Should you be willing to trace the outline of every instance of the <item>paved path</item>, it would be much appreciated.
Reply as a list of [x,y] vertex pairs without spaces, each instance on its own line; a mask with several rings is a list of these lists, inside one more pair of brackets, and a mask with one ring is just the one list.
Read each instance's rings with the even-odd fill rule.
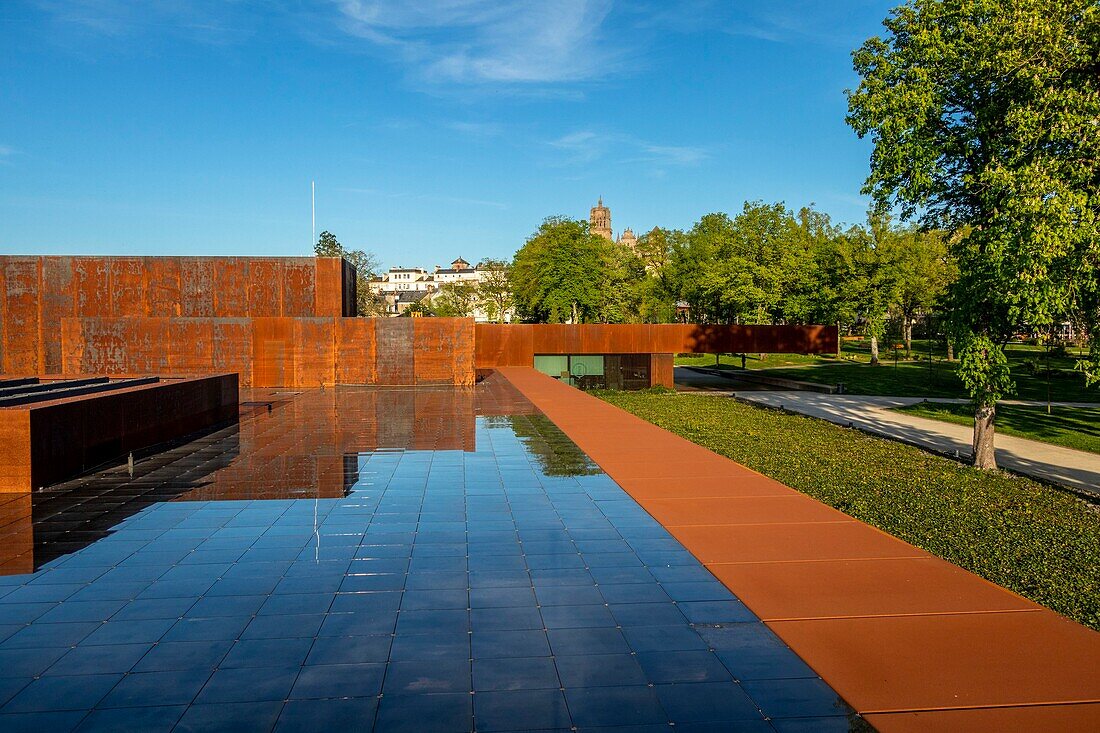
[[[972,451],[972,428],[897,412],[890,409],[920,402],[921,398],[837,395],[790,391],[743,391],[739,389],[735,391],[739,398],[766,406],[782,408],[899,440],[940,452],[968,456]],[[1100,496],[1100,455],[1021,438],[998,434],[996,440],[998,465],[1003,468]]]
[[[1100,635],[1054,613],[749,469],[527,367],[503,367],[496,370],[534,404],[720,580],[872,726],[883,733],[914,733],[918,731],[1100,731]],[[831,696],[833,692],[815,688],[816,680],[771,677],[756,683],[776,696],[806,702]],[[714,685],[683,685],[686,704],[705,713],[732,693],[711,691]],[[755,666],[786,649],[738,642],[739,658]],[[714,627],[715,640],[746,640],[747,621]],[[800,729],[825,730],[827,721],[803,719]],[[692,656],[692,669],[707,669]]]

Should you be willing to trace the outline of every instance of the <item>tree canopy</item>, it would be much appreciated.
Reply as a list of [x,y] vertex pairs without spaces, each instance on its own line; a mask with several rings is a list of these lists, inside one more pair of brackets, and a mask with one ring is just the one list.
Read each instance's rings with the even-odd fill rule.
[[1021,327],[1044,328],[1092,303],[1088,329],[1097,335],[1095,304],[1100,248],[1100,8],[1095,0],[909,0],[884,20],[887,36],[870,38],[852,56],[862,83],[849,96],[849,122],[861,137],[870,136],[874,145],[865,192],[872,195],[880,213],[896,207],[906,216],[949,231],[959,275],[949,292],[949,311],[964,342],[962,372],[976,407],[975,463],[994,467],[992,440],[994,404],[1011,386],[1002,367],[1004,342]]
[[511,269],[512,288],[519,317],[523,320],[556,323],[621,322],[629,319],[626,306],[626,259],[619,246],[590,232],[588,223],[561,217],[547,218],[516,254]]

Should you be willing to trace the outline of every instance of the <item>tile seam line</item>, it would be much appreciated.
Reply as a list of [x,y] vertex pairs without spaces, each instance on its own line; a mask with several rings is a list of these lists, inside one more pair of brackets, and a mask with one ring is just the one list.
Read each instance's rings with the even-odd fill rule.
[[[716,565],[753,565],[778,563],[839,562],[887,560],[925,559],[925,555],[881,555],[883,556],[839,557],[811,558],[781,559],[741,560],[700,560],[701,564],[709,568]],[[772,525],[759,525],[763,527]]]
[[776,564],[821,563],[852,562],[871,562],[897,560],[915,560],[948,562],[933,555],[905,555],[903,556],[865,557],[841,558],[819,558],[776,560],[746,560],[734,561],[730,560],[709,562],[704,564],[708,569],[713,566],[736,566],[743,565]]
[[1100,703],[1100,697],[1072,700],[990,704],[986,705],[930,707],[890,709],[881,709],[860,711],[860,716],[901,714],[929,712],[940,712],[986,710],[1067,706],[1077,706],[1094,705]]
[[[718,523],[696,524],[663,524],[668,530],[681,529],[737,527],[752,526],[793,526],[835,524],[863,524],[857,520],[849,518],[850,519],[791,522],[787,521],[766,522],[768,521],[754,522]],[[660,520],[657,516],[653,518]]]
[[878,613],[872,614],[859,614],[793,617],[761,617],[761,620],[767,624],[778,623],[843,620],[858,619],[931,617],[944,616],[967,616],[993,614],[1026,613],[1040,613],[1048,610],[1043,608],[1023,609],[1009,608],[1007,609],[994,609],[967,611],[963,610],[942,611]]

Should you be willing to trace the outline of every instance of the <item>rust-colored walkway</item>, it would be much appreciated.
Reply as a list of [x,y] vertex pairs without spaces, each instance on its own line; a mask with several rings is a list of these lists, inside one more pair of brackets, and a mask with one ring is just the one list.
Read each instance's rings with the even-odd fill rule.
[[528,368],[500,368],[500,372],[554,422],[818,672],[841,695],[880,731],[964,730],[969,731],[1100,731],[1100,634],[667,431]]

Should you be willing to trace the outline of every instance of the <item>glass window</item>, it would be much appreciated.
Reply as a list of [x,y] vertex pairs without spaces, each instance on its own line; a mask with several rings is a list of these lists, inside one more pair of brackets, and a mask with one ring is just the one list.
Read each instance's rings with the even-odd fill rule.
[[569,371],[569,357],[565,355],[536,355],[534,358],[534,366],[537,370],[555,378],[568,377]]

